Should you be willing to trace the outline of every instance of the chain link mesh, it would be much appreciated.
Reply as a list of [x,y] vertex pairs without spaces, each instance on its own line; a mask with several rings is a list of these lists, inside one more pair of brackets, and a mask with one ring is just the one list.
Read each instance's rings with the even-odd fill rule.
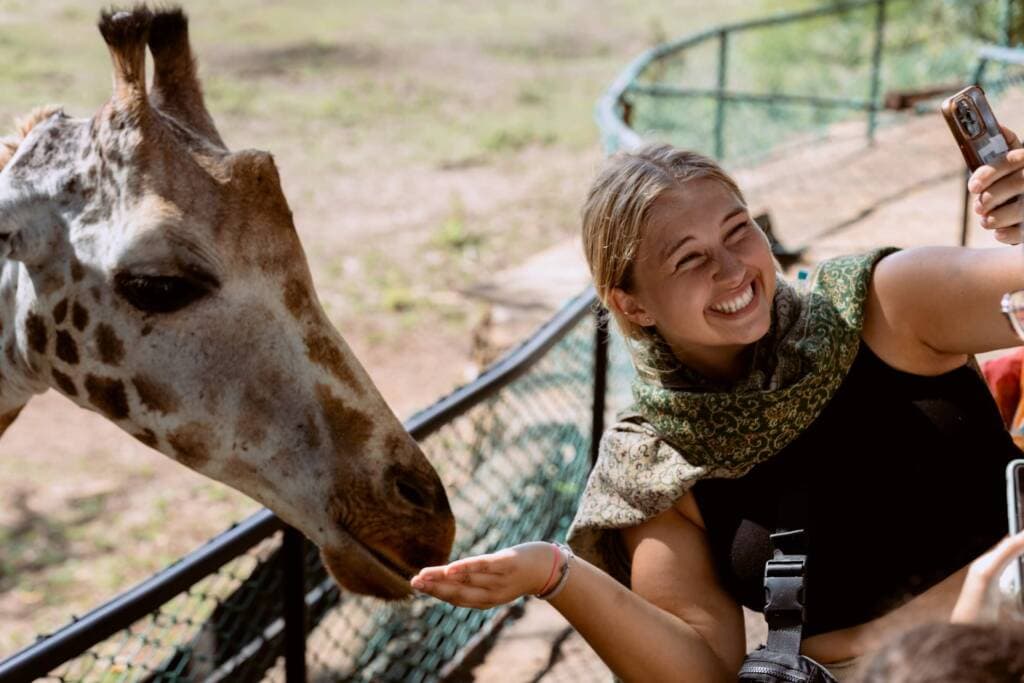
[[[420,445],[444,481],[458,526],[453,556],[458,557],[489,552],[531,539],[563,540],[590,468],[595,332],[594,316],[586,316],[524,374],[427,437]],[[161,607],[158,611],[57,669],[45,680],[75,683],[126,681],[284,681],[281,533],[277,533]],[[435,681],[466,646],[501,610],[477,610],[455,607],[423,595],[397,605],[341,591],[325,574],[314,546],[306,546],[307,664],[310,681]],[[624,404],[631,367],[621,341],[614,337],[609,350],[607,420]]]

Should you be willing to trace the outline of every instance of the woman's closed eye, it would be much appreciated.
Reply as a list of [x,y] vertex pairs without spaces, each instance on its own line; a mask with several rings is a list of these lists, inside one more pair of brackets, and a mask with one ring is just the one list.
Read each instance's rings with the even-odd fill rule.
[[725,238],[726,242],[734,243],[744,238],[749,232],[751,225],[750,221],[748,220],[731,228],[728,232]]
[[706,260],[706,254],[699,252],[692,252],[685,255],[675,264],[674,272],[685,270],[698,266]]

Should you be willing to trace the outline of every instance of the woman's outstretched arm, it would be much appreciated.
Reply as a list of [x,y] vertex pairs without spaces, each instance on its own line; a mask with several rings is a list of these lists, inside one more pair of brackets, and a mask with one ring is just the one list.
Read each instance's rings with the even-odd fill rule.
[[[905,250],[882,259],[876,268],[866,309],[863,338],[878,355],[895,367],[920,374],[938,374],[963,364],[968,355],[1021,344],[1000,309],[1002,294],[1024,288],[1024,251],[1019,247],[968,249],[957,247],[925,247]],[[1003,132],[1013,149],[998,163],[982,166],[973,173],[968,183],[969,190],[975,194],[974,207],[982,226],[993,231],[995,239],[1010,244],[1020,243],[1020,227],[1024,214],[1024,200],[1007,201],[1024,193],[1024,152],[1016,135],[1004,127]]]
[[[613,672],[626,681],[735,681],[745,650],[743,619],[739,606],[722,590],[715,575],[703,530],[673,509],[625,532],[626,543],[633,554],[633,592],[585,560],[574,558],[565,587],[550,601],[589,643]],[[425,568],[412,582],[414,588],[457,605],[485,608],[540,591],[551,575],[554,556],[549,543],[528,543],[487,555],[463,559],[442,567]]]

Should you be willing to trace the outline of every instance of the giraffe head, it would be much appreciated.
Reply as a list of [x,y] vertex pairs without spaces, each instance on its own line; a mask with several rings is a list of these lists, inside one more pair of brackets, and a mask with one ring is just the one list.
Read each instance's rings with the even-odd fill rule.
[[[274,510],[317,544],[329,569],[343,587],[392,599],[409,594],[407,577],[420,567],[446,561],[454,534],[454,522],[441,481],[321,310],[271,155],[256,151],[228,152],[205,107],[181,9],[151,11],[139,6],[130,12],[104,12],[98,25],[114,62],[114,95],[90,120],[72,119],[54,107],[39,111],[22,126],[21,135],[0,145],[0,251],[7,259],[0,284],[8,311],[2,330],[4,368],[0,395],[30,395],[51,386],[85,408],[99,412],[138,439],[188,467],[238,489]],[[146,45],[154,58],[154,83],[146,92]]]

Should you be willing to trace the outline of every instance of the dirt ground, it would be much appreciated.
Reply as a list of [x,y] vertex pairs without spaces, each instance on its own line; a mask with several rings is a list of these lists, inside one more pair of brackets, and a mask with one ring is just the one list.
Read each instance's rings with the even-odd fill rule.
[[[339,3],[221,2],[185,2],[209,106],[230,148],[260,148],[274,152],[323,305],[399,415],[404,417],[476,374],[478,360],[496,350],[473,348],[473,330],[496,319],[480,289],[501,272],[574,235],[580,198],[602,154],[590,112],[597,97],[632,56],[656,42],[719,22],[761,14],[772,2],[677,0],[650,6],[616,0],[501,3],[355,0]],[[35,398],[0,443],[0,658],[148,576],[255,509],[251,500],[185,469],[127,437],[110,424],[51,392]],[[94,25],[100,1],[1,0],[0,13],[0,122],[47,102],[62,103],[72,116],[89,116],[109,95],[109,58]]]

